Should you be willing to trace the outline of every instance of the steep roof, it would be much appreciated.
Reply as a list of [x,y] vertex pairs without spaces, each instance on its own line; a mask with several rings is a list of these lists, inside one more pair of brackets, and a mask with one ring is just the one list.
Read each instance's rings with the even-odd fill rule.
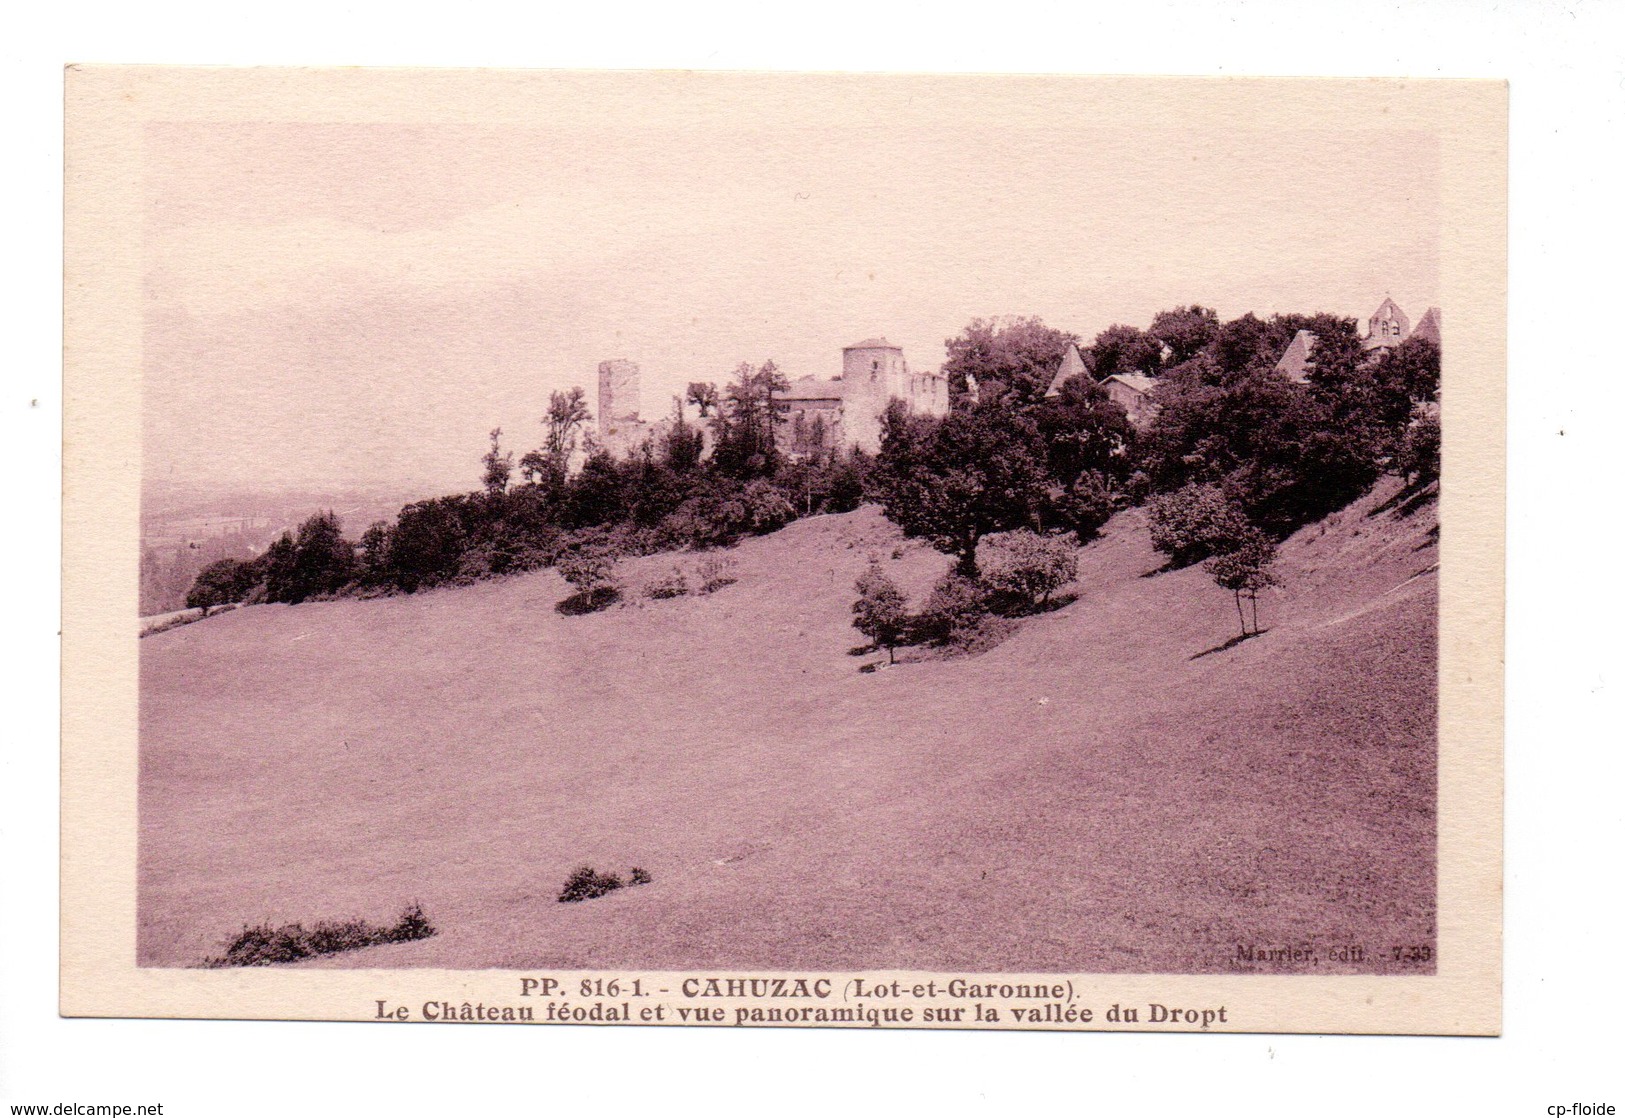
[[1056,374],[1045,394],[1046,399],[1060,396],[1063,382],[1088,371],[1088,367],[1075,342],[1069,343]]
[[1147,393],[1157,386],[1157,379],[1143,374],[1112,374],[1100,382],[1106,385],[1114,380],[1142,394]]
[[1297,382],[1302,383],[1307,380],[1307,373],[1310,363],[1310,354],[1317,337],[1309,330],[1299,329],[1274,367],[1277,371]]
[[[1408,318],[1391,297],[1385,297],[1383,301],[1372,315],[1372,319],[1387,317],[1397,318],[1408,322]],[[1391,311],[1391,314],[1384,314]]]
[[1434,306],[1428,308],[1411,332],[1411,337],[1425,337],[1436,345],[1442,345],[1442,313],[1441,308]]
[[881,349],[891,349],[900,351],[901,347],[894,345],[882,336],[867,339],[845,347],[842,350]]

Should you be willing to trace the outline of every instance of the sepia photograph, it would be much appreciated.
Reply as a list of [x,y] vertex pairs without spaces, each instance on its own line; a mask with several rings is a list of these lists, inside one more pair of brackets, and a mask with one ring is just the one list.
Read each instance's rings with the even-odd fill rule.
[[[126,165],[123,394],[86,405],[136,452],[114,533],[129,747],[120,790],[133,962],[146,983],[203,990],[240,970],[309,979],[348,970],[380,992],[327,1015],[392,1019],[706,1023],[757,1023],[1007,1027],[1324,1028],[1344,1011],[1249,1017],[1230,1001],[1088,995],[1072,978],[1470,978],[1483,1000],[1417,1031],[1495,1031],[1497,814],[1452,821],[1499,778],[1498,676],[1452,670],[1450,635],[1499,627],[1499,536],[1482,502],[1498,493],[1504,248],[1472,258],[1476,237],[1504,238],[1505,85],[651,74],[510,75],[483,113],[479,79],[399,75],[351,88],[338,72],[88,71],[70,77],[69,224],[75,135],[125,83],[187,108],[119,122]],[[424,1000],[376,972],[503,972],[500,1000]],[[1459,129],[1468,110],[1489,147],[1464,153]],[[1452,921],[1490,948],[1470,960]],[[1346,1027],[1408,1031],[1400,1015]]]

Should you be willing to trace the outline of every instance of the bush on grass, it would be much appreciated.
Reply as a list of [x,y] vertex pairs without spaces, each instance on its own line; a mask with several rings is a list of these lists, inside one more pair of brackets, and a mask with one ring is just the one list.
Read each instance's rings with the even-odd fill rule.
[[557,899],[561,903],[572,903],[599,898],[624,887],[646,884],[652,881],[651,875],[640,867],[633,867],[628,881],[623,881],[619,875],[614,873],[600,873],[589,865],[582,865],[569,875]]
[[686,595],[690,592],[686,573],[681,567],[674,565],[671,571],[652,580],[645,588],[645,596],[651,599],[668,599]]
[[1219,486],[1208,484],[1189,484],[1173,492],[1152,497],[1147,506],[1152,543],[1157,550],[1169,556],[1172,566],[1183,567],[1213,555],[1231,552],[1241,541],[1250,525],[1241,507],[1230,500]]
[[390,943],[406,942],[427,938],[436,931],[419,904],[415,903],[404,910],[394,926],[379,926],[360,920],[320,921],[307,930],[300,922],[274,927],[268,923],[244,927],[236,937],[227,943],[224,955],[207,958],[205,965],[212,968],[273,965]]
[[1039,535],[1027,528],[988,537],[984,544],[982,567],[982,582],[987,589],[1007,600],[1015,612],[1025,612],[1047,605],[1051,595],[1077,576],[1077,551],[1065,537]]

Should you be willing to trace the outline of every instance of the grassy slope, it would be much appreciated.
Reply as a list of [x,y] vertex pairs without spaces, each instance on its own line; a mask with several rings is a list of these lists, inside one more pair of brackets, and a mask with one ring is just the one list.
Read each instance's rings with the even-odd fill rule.
[[[1433,508],[1376,511],[1392,484],[1283,547],[1283,588],[1260,603],[1265,636],[1201,657],[1236,633],[1233,605],[1198,569],[1140,577],[1158,566],[1137,511],[1119,516],[1081,556],[1078,602],[1035,620],[987,655],[859,674],[849,614],[853,580],[875,550],[917,601],[948,561],[916,543],[903,544],[876,510],[807,520],[735,549],[737,583],[709,597],[648,602],[577,618],[553,610],[568,589],[553,571],[405,598],[249,608],[142,640],[141,961],[194,965],[245,922],[362,917],[385,923],[416,898],[442,930],[435,938],[326,959],[332,966],[866,968],[1199,972],[1234,969],[1237,942],[1365,945],[1365,967],[1322,962],[1321,971],[1399,969],[1381,960],[1389,945],[1433,943],[1436,587]],[[583,861],[602,869],[647,868],[655,883],[580,905],[554,901],[565,875]],[[670,568],[670,556],[626,564],[635,580]]]

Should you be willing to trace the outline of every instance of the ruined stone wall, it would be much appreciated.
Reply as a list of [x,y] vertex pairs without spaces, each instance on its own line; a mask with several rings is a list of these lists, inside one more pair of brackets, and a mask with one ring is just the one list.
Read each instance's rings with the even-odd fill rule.
[[630,360],[614,359],[601,362],[598,368],[598,423],[601,430],[622,423],[636,423],[639,419],[641,386],[639,366]]

